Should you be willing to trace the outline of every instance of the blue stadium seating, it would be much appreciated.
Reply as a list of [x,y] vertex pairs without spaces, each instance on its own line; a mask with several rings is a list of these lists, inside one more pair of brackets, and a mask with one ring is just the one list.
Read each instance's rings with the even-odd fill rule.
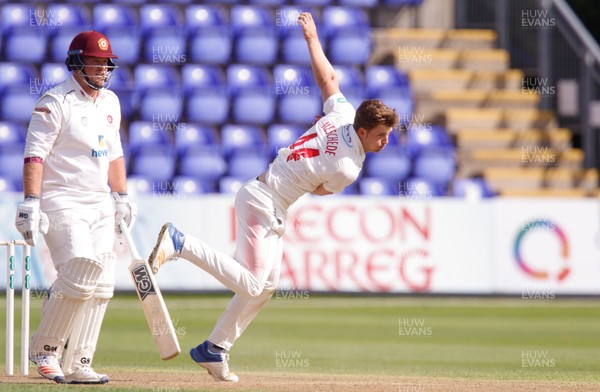
[[163,28],[167,27],[174,28],[178,28],[183,25],[184,19],[176,5],[154,4],[149,5],[142,5],[139,10],[140,14],[140,25],[143,33],[146,33],[157,28]]
[[247,149],[257,151],[264,153],[266,149],[266,143],[264,135],[261,129],[257,126],[247,125],[225,124],[221,129],[221,146],[223,155],[228,159],[234,152]]
[[135,79],[129,67],[125,66],[121,66],[114,71],[111,78],[109,88],[119,97],[121,108],[122,119],[128,119],[132,117],[137,109],[138,105],[138,94],[135,89]]
[[399,196],[414,199],[428,199],[434,197],[446,196],[446,187],[440,184],[437,184],[426,178],[412,177],[407,179],[399,184]]
[[290,124],[271,124],[267,130],[267,144],[269,156],[273,159],[277,154],[278,150],[283,147],[288,147],[292,144],[306,131],[304,128]]
[[137,64],[140,58],[141,42],[141,35],[138,29],[134,27],[107,27],[104,32],[110,41],[113,52],[119,58],[114,60],[117,65],[122,65]]
[[137,91],[142,92],[148,89],[160,88],[162,89],[169,90],[178,89],[181,84],[181,80],[179,74],[174,66],[151,64],[140,64],[135,67],[134,73],[135,83],[135,87]]
[[175,133],[175,149],[178,156],[184,155],[191,146],[211,146],[218,149],[219,143],[219,135],[214,127],[191,123],[187,123],[185,128]]
[[23,165],[24,144],[15,144],[10,146],[5,146],[0,151],[0,177],[6,178],[11,180],[14,182],[22,181]]
[[129,194],[133,194],[137,196],[140,195],[152,195],[152,187],[151,180],[142,176],[133,175],[132,173],[127,176],[127,186]]
[[483,178],[465,178],[461,179],[454,179],[452,182],[452,196],[459,197],[469,197],[486,198],[493,197],[494,193]]
[[170,141],[167,133],[155,127],[152,122],[138,121],[134,121],[129,125],[129,129],[127,142],[129,151],[135,155],[143,146],[160,146],[164,148],[170,147]]
[[234,34],[234,50],[236,61],[241,63],[256,64],[270,64],[274,63],[277,57],[278,47],[278,37],[275,28],[273,13],[269,8],[265,7],[245,5],[237,5],[231,8],[231,28]]
[[263,151],[245,149],[243,150],[232,153],[228,160],[228,176],[237,177],[243,179],[248,180],[257,176],[266,170],[269,162]]
[[373,7],[377,5],[378,1],[379,0],[339,0],[339,4],[342,6],[347,7]]
[[29,122],[31,119],[31,114],[39,97],[37,95],[30,92],[29,88],[25,89],[22,87],[9,87],[4,89],[3,94],[0,98],[0,118],[6,121],[25,122]]
[[393,183],[397,183],[407,177],[411,169],[411,162],[407,152],[403,148],[399,147],[387,146],[384,150],[376,154],[367,154],[365,173],[368,176],[381,178]]
[[145,39],[144,47],[144,57],[147,63],[164,64],[171,64],[175,65],[182,64],[187,62],[186,47],[186,38],[184,32],[176,28],[156,28],[148,32]]
[[71,73],[66,67],[64,63],[43,63],[41,66],[41,73],[42,85],[47,89],[59,84],[65,81],[71,77]]
[[362,73],[358,68],[352,66],[342,65],[335,65],[334,68],[336,72],[340,88],[341,91],[349,102],[353,105],[355,109],[367,98],[367,94]]
[[136,85],[134,76],[130,68],[126,66],[121,66],[113,71],[110,81],[110,89],[117,90],[134,90]]
[[225,160],[219,150],[209,145],[196,145],[189,148],[179,159],[178,171],[178,175],[193,177],[203,181],[214,182],[224,175],[227,169],[227,165]]
[[2,4],[0,13],[2,22],[0,26],[0,31],[3,35],[15,28],[23,27],[28,28],[37,26],[36,20],[43,16],[43,8],[37,8],[29,4],[24,4],[10,3],[8,4]]
[[241,187],[247,180],[241,179],[236,177],[224,176],[219,181],[219,192],[222,194],[228,194],[232,195],[236,194]]
[[430,147],[424,150],[415,158],[413,169],[413,175],[428,180],[437,185],[447,185],[452,179],[454,175],[456,163],[453,148],[435,147]]
[[172,193],[178,196],[178,197],[193,196],[214,192],[213,185],[209,183],[198,179],[193,177],[181,176],[177,176],[173,178],[172,187]]
[[48,39],[48,43],[50,54],[50,60],[54,62],[64,62],[66,58],[69,47],[74,37],[81,32],[80,27],[73,27],[62,28],[59,30]]
[[144,177],[152,181],[168,181],[173,177],[175,170],[175,161],[173,152],[164,146],[156,145],[143,145],[133,157],[131,174]]
[[230,30],[225,9],[220,6],[204,5],[191,5],[186,8],[186,25],[189,42],[189,50],[191,61],[196,62],[214,64],[225,64],[229,62],[231,58],[232,46],[232,34]]
[[332,33],[328,44],[328,52],[330,61],[335,64],[350,64],[361,65],[368,62],[371,52],[371,38],[367,31],[353,30],[343,30]]
[[[134,28],[138,25],[138,21],[135,10],[131,5],[117,4],[95,4],[93,11],[93,19],[94,29],[103,32],[110,28],[130,29]],[[111,43],[114,51],[114,44],[111,38]]]
[[8,122],[2,121],[0,124],[0,149],[7,147],[18,145],[19,146],[24,145],[25,142],[26,132],[25,126],[21,123],[13,122]]
[[396,187],[385,179],[376,177],[363,177],[357,181],[359,190],[361,195],[376,196],[394,196],[398,195],[397,187]]
[[434,126],[427,124],[409,124],[406,133],[406,145],[412,160],[416,158],[421,152],[423,150],[430,147],[445,147],[452,148],[452,141],[442,126]]
[[10,34],[4,36],[2,56],[5,61],[12,61],[28,63],[37,63],[41,62],[45,59],[47,44],[45,30],[39,28],[21,27],[17,27],[10,30]]
[[226,122],[228,118],[230,107],[230,102],[229,95],[224,88],[208,88],[203,87],[195,89],[188,93],[186,100],[186,117],[189,121],[207,124],[220,124]]
[[270,71],[266,67],[237,64],[232,64],[227,69],[227,79],[230,92],[234,94],[245,88],[253,88],[270,87],[272,83]]
[[368,97],[380,99],[388,106],[395,108],[400,118],[400,123],[405,124],[411,120],[414,107],[414,102],[407,75],[397,69],[393,66],[378,65],[376,66],[371,66],[366,69],[366,84]]
[[256,89],[244,89],[238,92],[232,99],[232,109],[231,113],[234,121],[239,123],[258,124],[266,124],[271,122],[275,116],[276,106],[275,96],[272,89],[268,88]]
[[182,122],[183,106],[183,98],[178,90],[174,90],[152,89],[154,90],[149,90],[140,95],[140,119],[144,121],[165,122],[177,123]]
[[11,86],[20,87],[23,89],[29,89],[32,80],[38,80],[38,74],[35,68],[32,64],[11,63],[5,62],[0,62],[0,93],[5,88]]
[[[78,5],[64,4],[48,4],[45,15],[48,20],[56,20],[57,24],[61,29],[66,28],[76,28],[80,31],[85,31],[91,29],[90,20],[90,16],[87,8]],[[66,51],[65,56],[66,58]]]
[[310,66],[301,66],[282,64],[278,64],[274,66],[273,75],[275,82],[277,94],[284,94],[292,92],[297,93],[302,91],[295,91],[299,88],[303,88],[306,92],[306,90],[318,89]]
[[275,92],[279,99],[279,120],[285,123],[308,124],[312,123],[315,115],[322,113],[322,100],[320,91],[316,85],[310,67],[303,66],[281,65],[274,66]]
[[14,180],[14,179],[1,176],[0,177],[0,193],[17,192],[22,192],[22,182]]
[[220,67],[212,65],[192,64],[185,64],[182,68],[182,76],[183,86],[188,92],[197,88],[218,88],[222,89],[227,84],[225,76]]
[[337,6],[328,6],[323,8],[322,17],[322,30],[325,37],[330,38],[334,33],[342,31],[358,31],[365,35],[369,33],[370,28],[367,14],[365,10],[361,8]]
[[198,29],[221,27],[227,27],[229,23],[227,19],[228,13],[223,7],[216,5],[195,5],[186,6],[185,15],[186,27],[189,33],[193,33]]

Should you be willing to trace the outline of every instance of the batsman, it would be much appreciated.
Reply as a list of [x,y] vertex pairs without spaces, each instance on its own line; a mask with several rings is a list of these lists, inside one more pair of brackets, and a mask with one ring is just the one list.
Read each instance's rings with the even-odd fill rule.
[[75,36],[69,47],[65,64],[72,73],[69,79],[44,93],[34,108],[27,135],[23,166],[24,200],[18,207],[15,225],[29,245],[35,245],[43,233],[57,272],[57,277],[42,308],[41,322],[31,341],[29,357],[43,377],[59,383],[84,384],[102,384],[109,381],[108,375],[96,373],[91,366],[102,322],[109,301],[113,294],[115,276],[113,243],[122,219],[131,227],[135,221],[136,207],[127,197],[125,165],[119,131],[121,118],[119,101],[116,95],[107,89],[117,59],[106,36],[95,31],[86,31]]

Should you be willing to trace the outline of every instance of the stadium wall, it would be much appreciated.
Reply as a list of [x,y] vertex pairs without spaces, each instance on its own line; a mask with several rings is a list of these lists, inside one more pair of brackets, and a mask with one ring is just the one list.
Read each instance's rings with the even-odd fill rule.
[[[280,289],[289,291],[464,294],[513,294],[527,296],[569,294],[600,295],[600,249],[595,241],[599,228],[600,205],[598,199],[492,199],[476,201],[442,198],[420,200],[404,198],[375,198],[347,196],[325,198],[305,197],[290,209],[287,221]],[[133,234],[142,255],[149,255],[162,223],[170,220],[180,229],[229,254],[234,254],[235,220],[232,196],[216,195],[193,198],[175,198],[148,197],[139,199],[139,215]],[[177,262],[166,265],[158,276],[159,285],[165,290],[190,291],[212,291],[225,289],[220,283],[190,263]],[[32,286],[33,290],[43,290],[49,287],[55,276],[47,248],[43,244],[33,251]],[[18,199],[16,195],[0,201],[1,220],[6,223],[0,230],[0,239],[18,238],[12,222]],[[120,260],[117,270],[117,290],[132,290],[132,285],[127,270],[129,255],[127,247],[116,242],[115,247]],[[3,267],[0,276],[0,287],[6,287],[6,271]]]

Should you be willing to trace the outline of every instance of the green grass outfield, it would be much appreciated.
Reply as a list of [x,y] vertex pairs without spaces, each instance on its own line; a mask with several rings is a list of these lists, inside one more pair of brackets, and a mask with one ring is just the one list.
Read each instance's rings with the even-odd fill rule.
[[[473,379],[478,380],[511,380],[563,382],[585,382],[600,387],[600,299],[566,299],[528,300],[517,298],[361,297],[319,296],[305,293],[277,293],[232,350],[230,365],[240,376],[257,373],[367,375]],[[94,363],[95,368],[110,375],[111,371],[174,373],[189,374],[204,371],[191,362],[188,355],[189,348],[201,342],[206,338],[230,297],[223,295],[165,295],[180,341],[183,353],[173,360],[164,362],[159,359],[136,294],[118,294],[110,304],[102,331]],[[42,298],[38,294],[32,298],[31,323],[33,333],[39,321]],[[48,385],[6,385],[0,385],[0,390],[38,391],[49,390]],[[1,296],[0,329],[5,329],[5,300]],[[20,340],[20,311],[17,307],[15,335]],[[109,382],[102,390],[130,390]],[[19,343],[15,348],[15,373],[19,371]],[[0,353],[5,353],[4,335],[0,343]],[[0,372],[4,374],[4,355]],[[35,369],[31,366],[30,373],[36,377]]]

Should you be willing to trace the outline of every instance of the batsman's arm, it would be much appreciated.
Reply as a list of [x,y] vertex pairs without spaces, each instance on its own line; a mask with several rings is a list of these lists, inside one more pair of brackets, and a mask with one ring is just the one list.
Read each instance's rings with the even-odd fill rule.
[[41,186],[43,169],[43,165],[41,163],[33,162],[35,163],[30,162],[24,163],[23,170],[23,187],[25,196],[33,196],[40,197],[41,191]]
[[303,30],[304,36],[307,43],[310,56],[311,66],[316,82],[320,89],[323,101],[324,102],[332,95],[340,92],[339,85],[335,71],[325,54],[318,38],[317,29],[311,14],[307,12],[302,12],[299,17],[298,20]]
[[126,177],[125,162],[122,156],[114,160],[109,163],[108,176],[108,182],[112,192],[123,193],[127,193]]

